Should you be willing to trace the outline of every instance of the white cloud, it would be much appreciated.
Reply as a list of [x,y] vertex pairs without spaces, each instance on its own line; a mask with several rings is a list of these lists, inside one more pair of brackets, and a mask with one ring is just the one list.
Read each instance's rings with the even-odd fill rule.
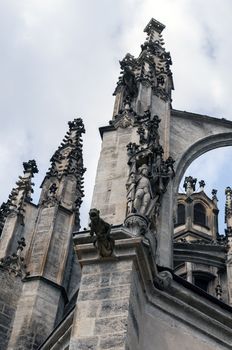
[[[67,127],[67,121],[77,116],[83,116],[87,133],[84,139],[85,163],[88,169],[86,176],[86,196],[83,212],[86,218],[89,206],[100,148],[100,139],[97,128],[107,124],[112,115],[113,101],[112,94],[120,71],[118,61],[128,52],[138,56],[141,43],[146,39],[143,29],[152,16],[166,25],[164,36],[167,50],[171,51],[173,62],[174,83],[176,89],[173,95],[173,108],[221,117],[231,118],[230,88],[231,82],[230,62],[231,52],[230,41],[232,3],[227,0],[207,0],[203,1],[179,0],[104,0],[100,1],[52,0],[29,1],[3,0],[0,4],[0,117],[1,123],[0,136],[1,166],[0,179],[1,183],[0,199],[5,201],[11,189],[12,184],[20,173],[21,162],[35,157],[41,173],[36,178],[37,187],[36,196],[39,194],[38,185],[41,181],[49,165],[49,159],[65,134]],[[87,220],[83,217],[83,226]]]

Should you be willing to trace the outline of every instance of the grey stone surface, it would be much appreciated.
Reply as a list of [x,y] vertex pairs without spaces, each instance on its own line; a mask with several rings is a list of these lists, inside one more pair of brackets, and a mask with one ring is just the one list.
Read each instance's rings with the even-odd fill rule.
[[57,309],[61,298],[60,291],[54,287],[47,284],[47,283],[40,280],[34,280],[24,283],[21,297],[20,297],[13,325],[13,331],[11,335],[8,347],[9,350],[14,350],[19,346],[25,350],[40,346],[38,345],[42,343],[52,330],[55,324]]
[[20,278],[13,275],[9,275],[8,271],[2,270],[0,267],[0,350],[6,350],[10,335],[13,324],[15,313],[21,292],[22,287],[22,283]]
[[94,264],[85,264],[82,271],[82,278],[78,297],[76,307],[75,315],[70,343],[70,349],[86,349],[88,345],[92,349],[124,349],[125,343],[125,337],[127,326],[130,291],[131,274],[133,263],[132,259],[122,261],[113,259],[109,261],[102,259],[101,261],[97,260]]

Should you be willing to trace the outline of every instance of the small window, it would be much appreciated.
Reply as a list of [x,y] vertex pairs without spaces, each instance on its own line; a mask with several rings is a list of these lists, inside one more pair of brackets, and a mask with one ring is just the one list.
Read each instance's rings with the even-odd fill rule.
[[194,224],[203,225],[201,226],[206,226],[206,212],[205,207],[201,204],[199,203],[194,205]]
[[178,204],[177,213],[177,222],[175,226],[177,226],[184,225],[185,223],[185,205],[183,204]]
[[207,292],[208,290],[208,288],[209,280],[205,279],[204,277],[196,276],[194,278],[194,284],[201,289]]

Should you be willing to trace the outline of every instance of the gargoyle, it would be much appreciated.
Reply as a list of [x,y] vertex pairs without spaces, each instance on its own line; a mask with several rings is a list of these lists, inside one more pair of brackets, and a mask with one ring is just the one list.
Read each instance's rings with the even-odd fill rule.
[[95,235],[94,240],[94,245],[97,249],[101,257],[108,257],[112,255],[113,254],[114,246],[115,243],[113,238],[111,237],[110,236],[111,225],[106,222],[102,219],[101,219],[99,214],[100,214],[99,210],[95,209],[90,209],[89,216],[91,221],[89,225],[91,229],[90,231],[90,235],[93,236]]

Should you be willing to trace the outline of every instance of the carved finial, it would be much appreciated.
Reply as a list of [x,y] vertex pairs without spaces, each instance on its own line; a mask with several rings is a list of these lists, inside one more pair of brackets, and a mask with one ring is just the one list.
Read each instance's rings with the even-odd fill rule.
[[195,187],[196,185],[197,179],[192,177],[193,176],[188,176],[186,177],[185,178],[183,188],[184,186],[185,190],[188,197],[189,196],[195,191]]
[[174,87],[170,67],[172,63],[170,53],[165,51],[164,46],[164,41],[162,37],[162,32],[165,27],[162,23],[152,18],[144,30],[147,34],[146,40],[141,46],[142,50],[138,58],[136,58],[128,53],[120,63],[121,71],[114,94],[116,96],[113,117],[118,116],[125,107],[125,101],[132,106],[136,115],[140,115],[149,108],[154,109],[150,107],[154,102],[142,98],[142,93],[138,92],[144,90],[144,88],[160,99],[168,103],[171,103],[171,91]]
[[4,201],[0,207],[0,237],[2,233],[2,232],[5,222],[7,216],[9,212],[9,200],[6,204]]
[[83,118],[76,118],[72,121],[69,121],[68,123],[70,131],[78,131],[78,133],[79,135],[86,132],[85,131],[84,125],[82,119]]
[[154,30],[160,34],[163,30],[165,27],[166,26],[162,24],[162,23],[158,21],[153,18],[151,18],[151,19],[145,28],[144,31],[145,32],[149,35],[150,35],[153,30]]
[[213,189],[211,193],[212,195],[212,200],[217,207],[218,198],[217,197],[217,190],[215,189]]
[[199,183],[200,189],[198,190],[203,191],[204,191],[205,183],[205,181],[204,180],[200,180]]
[[13,274],[17,277],[18,276],[22,278],[23,279],[30,274],[30,273],[26,271],[26,266],[24,263],[24,259],[21,255],[21,254],[23,250],[26,245],[24,237],[23,237],[18,241],[17,252],[5,257],[1,259],[0,260],[0,268],[1,268],[9,272],[9,274]]
[[24,215],[24,209],[25,203],[32,200],[31,195],[33,192],[33,188],[32,188],[34,184],[31,180],[35,173],[38,173],[38,169],[35,160],[31,160],[23,163],[24,171],[24,175],[19,177],[18,181],[16,183],[16,187],[12,189],[7,202],[2,204],[0,211],[0,226],[3,227],[5,219],[9,213],[13,212]]
[[61,145],[54,154],[51,159],[51,167],[45,176],[48,178],[52,176],[60,179],[63,175],[74,174],[77,176],[82,176],[85,171],[83,167],[82,160],[82,142],[81,135],[86,132],[81,118],[77,118],[72,121],[68,122],[69,130],[66,134]]
[[23,162],[24,171],[24,175],[26,173],[31,173],[32,177],[33,177],[34,174],[39,172],[38,171],[37,165],[35,160],[30,160],[27,162]]

